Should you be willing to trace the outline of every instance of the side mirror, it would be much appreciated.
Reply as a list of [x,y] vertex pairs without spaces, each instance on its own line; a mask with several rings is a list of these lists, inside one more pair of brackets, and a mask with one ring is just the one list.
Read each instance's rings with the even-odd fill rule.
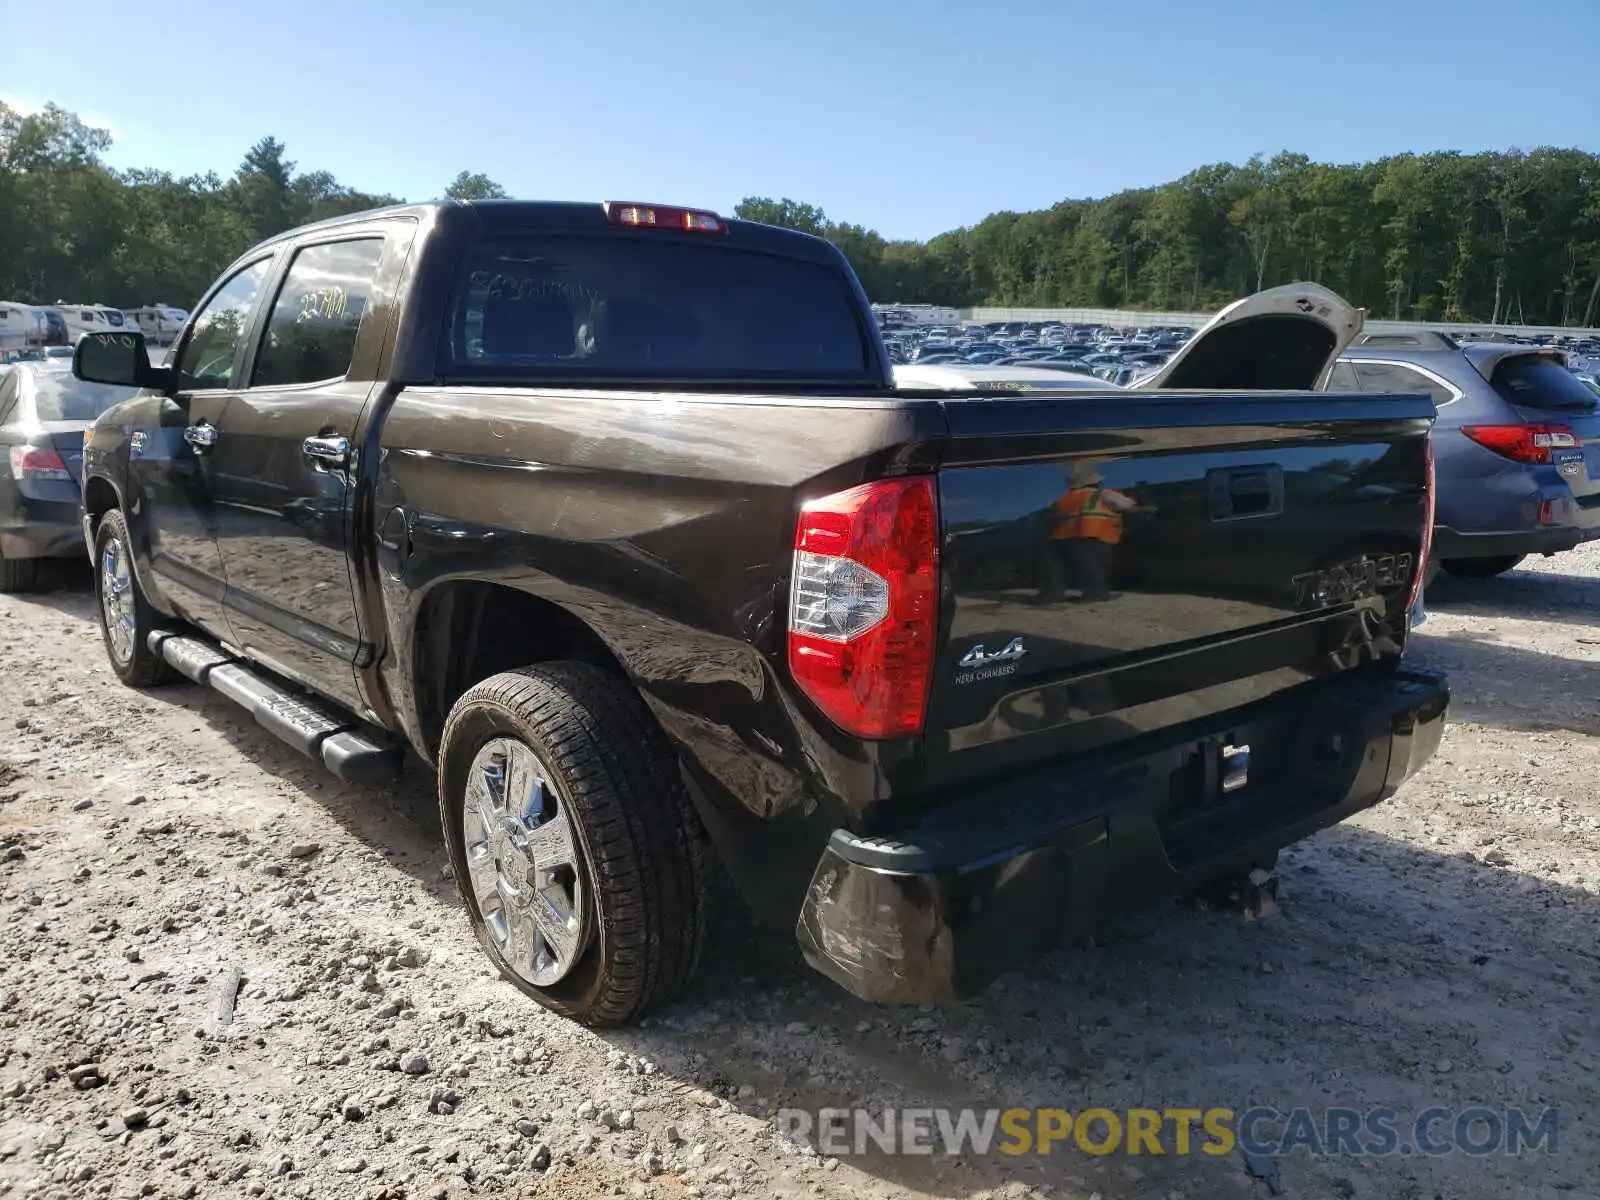
[[150,363],[143,335],[139,333],[90,333],[82,336],[76,346],[73,359],[73,375],[84,381],[165,391],[171,389],[173,378],[171,369],[153,367]]

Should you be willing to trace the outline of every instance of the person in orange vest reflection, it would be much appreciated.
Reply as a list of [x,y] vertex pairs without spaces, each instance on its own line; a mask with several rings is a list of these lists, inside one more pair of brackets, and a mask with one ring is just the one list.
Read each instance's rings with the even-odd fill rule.
[[1074,588],[1084,602],[1111,598],[1110,582],[1116,547],[1123,538],[1125,516],[1132,513],[1154,513],[1154,506],[1144,505],[1126,493],[1107,487],[1093,463],[1076,463],[1069,469],[1070,488],[1057,500],[1047,581],[1043,599],[1062,600],[1066,588]]

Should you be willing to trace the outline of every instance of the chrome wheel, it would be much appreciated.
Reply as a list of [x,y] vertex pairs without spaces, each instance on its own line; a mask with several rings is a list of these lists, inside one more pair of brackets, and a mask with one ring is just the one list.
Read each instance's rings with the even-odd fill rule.
[[497,737],[480,748],[469,770],[462,814],[464,841],[472,891],[487,930],[505,963],[529,984],[546,988],[565,978],[586,946],[591,922],[576,843],[566,807],[543,764],[529,747],[517,740]]
[[110,650],[117,663],[125,665],[132,661],[134,653],[135,619],[135,599],[127,554],[120,539],[113,537],[106,541],[100,559],[100,591],[102,615]]

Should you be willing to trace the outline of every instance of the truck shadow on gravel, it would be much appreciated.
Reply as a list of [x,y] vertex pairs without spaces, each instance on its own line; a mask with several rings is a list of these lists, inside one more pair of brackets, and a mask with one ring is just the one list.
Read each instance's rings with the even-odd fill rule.
[[1522,618],[1549,616],[1587,624],[1600,609],[1600,577],[1559,574],[1551,572],[1513,571],[1501,576],[1483,580],[1460,580],[1442,572],[1426,589],[1426,604],[1429,609],[1454,614],[1489,617]]
[[1473,722],[1521,732],[1569,731],[1590,736],[1600,735],[1600,661],[1580,659],[1463,635],[1429,636],[1424,625],[1412,649],[1416,664],[1445,670],[1451,678],[1451,721]]

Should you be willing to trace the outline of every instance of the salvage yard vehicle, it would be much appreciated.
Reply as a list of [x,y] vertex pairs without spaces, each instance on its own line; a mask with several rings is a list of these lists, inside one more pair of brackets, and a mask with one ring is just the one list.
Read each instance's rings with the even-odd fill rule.
[[1426,391],[1433,397],[1439,414],[1433,433],[1438,475],[1436,561],[1444,571],[1459,578],[1482,579],[1504,574],[1532,554],[1550,556],[1600,537],[1600,399],[1568,368],[1566,352],[1557,348],[1487,341],[1459,344],[1443,333],[1365,334],[1342,357],[1325,385],[1329,391],[1387,390]]
[[[791,931],[812,966],[859,997],[890,1003],[961,997],[1116,908],[1270,868],[1278,849],[1388,797],[1435,752],[1449,703],[1445,680],[1402,661],[1431,527],[1430,399],[1423,395],[1309,393],[1359,325],[1307,285],[1299,315],[1257,324],[1219,356],[1190,347],[1184,380],[1152,392],[1083,387],[1033,393],[896,388],[867,300],[844,257],[824,239],[657,204],[492,202],[395,207],[293,230],[245,253],[205,295],[164,367],[151,366],[138,333],[84,338],[74,368],[84,378],[144,389],[100,418],[86,444],[83,509],[111,669],[135,687],[187,677],[239,702],[265,728],[354,783],[391,777],[408,752],[436,768],[444,835],[473,929],[500,972],[550,1009],[595,1025],[629,1022],[686,986],[705,940],[709,871],[720,858],[757,914]],[[1204,362],[1233,380],[1209,391]]]
[[83,552],[83,531],[80,523],[82,435],[101,411],[136,394],[132,388],[86,383],[74,378],[68,362],[47,359],[19,362],[0,376],[0,520],[0,593],[27,592],[39,584],[42,566],[52,559],[77,559]]

